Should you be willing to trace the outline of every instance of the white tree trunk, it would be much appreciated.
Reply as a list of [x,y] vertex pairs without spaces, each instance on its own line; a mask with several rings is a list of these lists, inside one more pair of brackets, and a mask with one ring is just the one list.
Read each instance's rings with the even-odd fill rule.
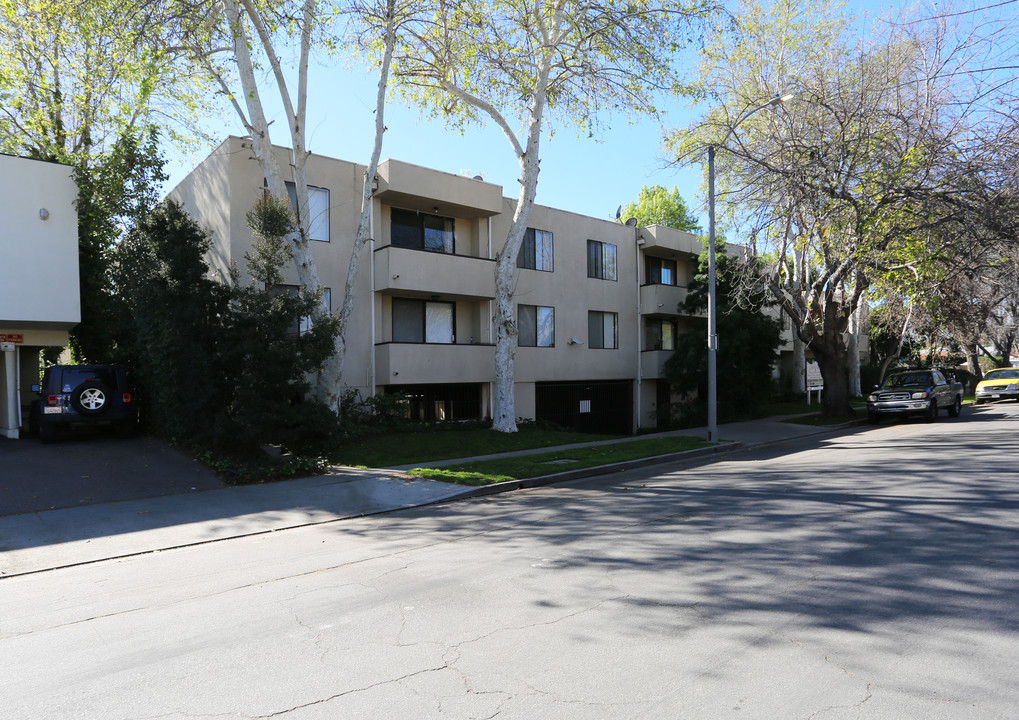
[[[793,339],[793,376],[792,391],[798,395],[805,395],[807,391],[806,378],[806,346],[800,337],[797,319],[790,314],[790,321]],[[805,248],[793,249],[793,276],[790,286],[796,290],[800,290],[809,279],[806,275],[806,267]],[[787,237],[791,229],[792,217],[790,212],[790,217],[786,230]],[[786,252],[786,244],[783,242],[782,251],[779,257],[784,259]]]
[[798,335],[794,326],[792,342],[793,347],[792,388],[793,393],[800,395],[806,394],[806,366],[805,345]]
[[516,267],[516,261],[535,201],[540,164],[539,152],[543,114],[546,100],[545,93],[549,67],[546,62],[533,96],[530,108],[526,150],[520,151],[515,135],[510,139],[516,149],[520,171],[520,190],[506,242],[495,260],[495,327],[496,333],[494,410],[493,429],[508,433],[517,431],[514,394],[515,382],[514,357],[518,334],[512,298],[513,277]]
[[[323,367],[321,374],[323,381],[319,383],[320,392],[328,397],[331,407],[338,407],[341,384],[346,354],[346,332],[354,304],[354,292],[360,261],[361,252],[370,240],[371,216],[373,209],[373,184],[381,154],[385,129],[384,119],[385,99],[396,38],[395,25],[395,0],[388,0],[387,5],[388,10],[383,59],[381,65],[376,98],[374,143],[370,160],[365,172],[362,191],[362,201],[359,222],[351,253],[341,307],[339,311],[339,332],[336,339],[336,351]],[[329,387],[328,380],[330,376],[336,380],[335,387]],[[374,352],[374,348],[369,348],[369,352]]]
[[860,364],[860,310],[859,306],[850,315],[847,343],[849,392],[850,396],[856,397],[861,395]]

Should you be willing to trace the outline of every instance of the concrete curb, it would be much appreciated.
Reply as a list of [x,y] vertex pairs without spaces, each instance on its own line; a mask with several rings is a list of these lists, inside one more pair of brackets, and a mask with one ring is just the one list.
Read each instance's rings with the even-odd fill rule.
[[[543,487],[601,475],[607,475],[677,462],[687,467],[709,461],[717,456],[738,451],[773,446],[807,437],[838,431],[857,425],[864,425],[867,421],[855,421],[834,426],[816,427],[793,436],[754,441],[725,441],[713,446],[561,472],[548,475],[456,490],[456,484],[425,481],[436,486],[445,485],[448,492],[436,493],[434,488],[423,494],[433,495],[394,504],[383,502],[317,513],[300,518],[282,517],[277,509],[275,517],[265,520],[258,518],[264,511],[251,507],[233,520],[241,526],[220,529],[218,533],[183,538],[175,530],[171,537],[159,537],[160,533],[167,525],[176,527],[175,523],[159,524],[151,534],[145,527],[126,533],[138,535],[135,540],[124,542],[119,533],[109,536],[85,535],[80,538],[67,537],[67,528],[60,528],[55,536],[38,545],[50,548],[61,546],[60,552],[48,560],[33,559],[24,570],[0,562],[0,580],[58,569],[213,543],[236,538],[257,536],[305,527],[461,501],[523,489]],[[305,484],[342,486],[353,481],[353,487],[375,475],[392,481],[413,482],[422,479],[395,468],[378,468],[338,482],[326,475],[303,479]],[[169,496],[169,500],[152,498],[141,501],[121,501],[112,505],[128,507],[133,503],[171,502],[180,504],[182,496]],[[84,543],[92,544],[86,552],[76,553],[74,548]],[[51,512],[89,512],[84,507]],[[301,490],[289,484],[285,489],[289,492]],[[38,518],[38,513],[14,518]],[[0,541],[5,527],[0,526]],[[93,539],[100,539],[106,542],[93,543]],[[338,468],[335,474],[342,474],[343,469]],[[8,533],[15,528],[6,527]]]
[[595,466],[531,478],[507,481],[474,488],[456,496],[439,502],[450,502],[503,493],[523,489],[547,486],[595,476],[621,472],[673,462],[688,460],[694,460],[741,449],[745,447],[743,443],[735,442],[728,442],[714,446],[603,465]]
[[868,425],[867,419],[858,419],[849,422],[830,426],[817,426],[815,430],[794,437],[751,443],[732,441],[722,441],[717,445],[711,447],[685,451],[569,471],[531,478],[507,481],[473,488],[455,496],[422,505],[440,504],[504,493],[523,489],[547,486],[595,476],[621,472],[679,461],[698,460],[720,454],[779,445],[786,442],[857,426]]

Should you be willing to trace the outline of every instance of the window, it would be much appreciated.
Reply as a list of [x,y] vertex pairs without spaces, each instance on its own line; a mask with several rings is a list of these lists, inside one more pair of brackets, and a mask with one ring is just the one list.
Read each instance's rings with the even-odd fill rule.
[[551,272],[553,271],[553,236],[552,232],[527,228],[517,259],[517,267],[521,268]]
[[[330,195],[328,189],[309,185],[308,189],[310,226],[309,231],[309,239],[328,243],[330,239],[329,233],[330,221],[329,213],[330,209]],[[299,215],[299,204],[297,199],[296,184],[290,181],[285,181],[288,197],[295,213]],[[268,196],[267,181],[264,181],[264,194]]]
[[554,308],[520,304],[518,308],[518,345],[533,347],[554,347]]
[[393,298],[392,305],[393,341],[407,343],[438,343],[451,344],[455,342],[454,303],[448,302],[437,302],[400,298]]
[[594,311],[589,311],[589,347],[597,349],[614,349],[618,348],[617,327],[617,313]]
[[661,319],[647,319],[645,326],[645,350],[676,350],[676,345],[677,328],[675,322],[671,320]]
[[675,260],[671,260],[648,256],[646,259],[646,284],[677,285],[677,264]]
[[[296,322],[287,330],[287,334],[294,335],[298,335],[306,333],[310,331],[312,327],[312,320],[311,316],[306,316],[301,318]],[[283,293],[289,295],[295,296],[299,294],[301,290],[300,286],[296,285],[281,284],[274,287],[271,292],[273,295]],[[322,294],[321,303],[323,311],[327,313],[331,312],[331,288],[322,288]]]
[[587,240],[587,249],[588,277],[606,280],[617,280],[617,245],[591,240]]
[[426,250],[432,252],[454,254],[454,219],[393,208],[391,212],[391,242],[392,246]]

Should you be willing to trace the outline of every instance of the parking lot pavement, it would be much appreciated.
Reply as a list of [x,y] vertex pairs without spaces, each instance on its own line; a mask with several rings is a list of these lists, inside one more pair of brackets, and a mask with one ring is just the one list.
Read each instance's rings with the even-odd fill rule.
[[84,433],[55,443],[43,446],[36,438],[0,439],[0,516],[36,512],[119,501],[181,494],[224,487],[214,473],[177,450],[154,438],[119,439],[96,433]]

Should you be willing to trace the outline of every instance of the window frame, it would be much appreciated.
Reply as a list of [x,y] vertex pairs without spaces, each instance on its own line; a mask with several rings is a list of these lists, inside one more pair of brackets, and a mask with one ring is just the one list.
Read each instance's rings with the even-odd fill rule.
[[[647,318],[645,322],[644,334],[645,350],[652,351],[675,351],[679,333],[678,324],[675,320],[666,318]],[[665,334],[661,331],[666,326],[670,327],[671,339],[671,347],[666,347]],[[651,334],[651,329],[657,327],[657,343],[653,341]]]
[[[615,244],[589,239],[587,239],[587,276],[590,278],[613,281],[618,281],[618,248]],[[611,255],[611,261],[608,260],[607,255]],[[606,271],[611,268],[611,273]]]
[[[390,207],[390,246],[425,251],[439,254],[445,254],[454,255],[456,247],[455,218],[392,207]],[[429,230],[437,230],[441,233],[448,234],[448,244],[443,236],[442,247],[429,246]],[[399,227],[413,229],[417,237],[415,242],[409,243],[403,241],[404,234],[398,235],[394,230],[399,218]],[[448,228],[428,228],[429,221],[437,221],[448,225]],[[406,222],[402,221],[413,218],[413,222]],[[398,243],[398,237],[402,238]]]
[[[299,318],[296,324],[289,327],[287,331],[287,335],[299,337],[312,329],[313,323],[312,316],[309,315]],[[302,290],[302,286],[296,284],[283,283],[275,285],[271,288],[266,288],[270,295],[285,293],[289,295],[298,295]],[[332,313],[331,302],[331,287],[321,287],[322,293],[321,304],[327,313]]]
[[554,235],[552,231],[541,230],[529,227],[525,231],[517,257],[517,268],[548,272],[554,272]]
[[[392,342],[410,344],[438,344],[445,345],[456,344],[456,303],[451,301],[428,300],[417,298],[392,297],[391,318]],[[420,310],[420,339],[405,339],[398,337],[397,328],[397,312],[396,308],[398,304],[406,306],[413,305],[418,306]],[[438,340],[429,340],[429,316],[428,312],[429,306],[449,306],[449,328],[450,338],[449,342]]]
[[[325,194],[325,202],[324,213],[312,214],[313,207],[309,207],[309,216],[310,226],[308,230],[308,239],[318,242],[330,242],[331,222],[331,204],[329,188],[309,184],[307,187],[309,192],[309,205],[314,207],[315,203],[312,198],[323,193]],[[300,213],[295,181],[284,181],[288,198],[295,215],[295,219],[299,219]],[[263,179],[263,196],[269,198],[268,181]],[[324,232],[325,237],[316,237],[317,231],[322,229],[323,221],[325,225]]]
[[[618,312],[588,310],[588,347],[592,349],[619,349],[618,327]],[[611,318],[611,325],[612,345],[607,345],[605,341],[606,322]]]
[[[674,259],[664,258],[648,255],[645,258],[645,284],[650,285],[678,286],[678,262]],[[662,272],[664,264],[669,264],[672,278],[672,282],[662,282]],[[657,265],[656,269],[652,265]]]
[[[518,347],[555,347],[555,306],[544,306],[524,304],[517,305]],[[526,325],[528,335],[524,335],[525,321],[522,313],[531,311],[528,309],[534,309],[534,319],[533,328],[528,317]],[[543,323],[542,316],[550,320],[550,331],[543,333],[542,328]],[[534,342],[522,342],[525,338],[529,340],[533,336]],[[547,341],[543,342],[543,334]]]

